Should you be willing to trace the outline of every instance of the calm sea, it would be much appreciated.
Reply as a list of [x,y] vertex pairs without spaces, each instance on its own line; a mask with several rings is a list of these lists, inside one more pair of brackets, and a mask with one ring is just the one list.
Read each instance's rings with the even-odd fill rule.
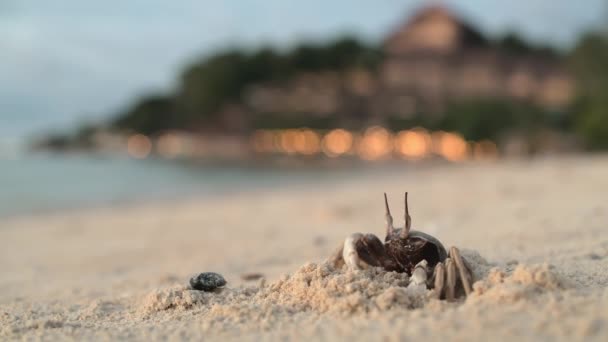
[[19,157],[0,159],[0,217],[36,214],[53,211],[91,206],[114,205],[127,202],[171,199],[186,196],[200,196],[259,188],[279,187],[308,182],[339,181],[354,173],[345,168],[332,169],[328,168],[293,168],[281,169],[277,168],[212,166],[196,165],[152,159],[142,160],[134,160],[126,158],[109,158],[80,155],[25,155]]

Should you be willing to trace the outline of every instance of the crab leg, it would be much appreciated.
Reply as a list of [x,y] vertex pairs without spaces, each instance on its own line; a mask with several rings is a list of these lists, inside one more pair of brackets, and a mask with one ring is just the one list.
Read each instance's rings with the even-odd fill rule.
[[472,292],[471,281],[472,277],[470,272],[464,263],[459,250],[455,247],[451,247],[449,254],[452,259],[453,259],[457,269],[466,295],[468,296]]
[[444,264],[440,262],[435,266],[434,275],[434,295],[436,299],[440,299],[444,288],[446,275],[445,268]]
[[456,277],[456,270],[455,265],[451,258],[447,258],[445,261],[446,273],[446,299],[449,301],[454,301],[455,297]]

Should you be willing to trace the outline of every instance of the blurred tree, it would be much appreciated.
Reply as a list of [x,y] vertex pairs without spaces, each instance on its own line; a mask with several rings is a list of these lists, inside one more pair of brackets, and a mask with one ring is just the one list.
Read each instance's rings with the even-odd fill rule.
[[306,127],[314,129],[323,129],[338,128],[336,121],[337,121],[335,116],[325,117],[321,117],[313,115],[307,115],[307,113],[260,113],[252,120],[252,128],[257,129],[276,129],[297,128]]
[[[298,73],[331,70],[339,71],[354,67],[373,68],[382,60],[378,49],[366,46],[353,38],[345,37],[325,45],[301,44],[285,54],[281,54],[270,48],[266,47],[249,54],[236,49],[223,52],[197,62],[185,69],[181,76],[179,89],[175,97],[148,97],[143,99],[128,111],[119,115],[112,126],[121,129],[129,129],[151,134],[167,128],[198,129],[207,126],[213,127],[219,120],[222,106],[228,103],[238,103],[245,88],[252,84],[270,81],[284,81]],[[266,122],[271,118],[267,116],[262,121]]]
[[320,47],[312,44],[305,43],[296,47],[292,52],[287,55],[288,62],[294,70],[305,71],[317,71],[323,69],[326,65],[325,54],[327,51]]
[[458,132],[464,136],[467,140],[474,140],[491,139],[496,141],[506,134],[515,133],[520,133],[529,136],[533,134],[542,125],[547,123],[546,113],[542,110],[530,104],[516,103],[510,101],[498,99],[480,99],[454,103],[450,105],[440,121],[432,128]]
[[570,64],[577,77],[579,86],[579,100],[575,107],[576,115],[574,119],[575,128],[584,140],[589,149],[608,149],[608,43],[608,39],[604,33],[589,33],[582,37],[570,55]]
[[559,55],[559,54],[555,49],[548,46],[535,44],[529,42],[525,40],[522,36],[512,30],[511,32],[508,32],[496,41],[495,45],[502,51],[507,53],[516,55],[533,54],[540,54],[546,56],[550,56],[555,57]]
[[144,98],[137,103],[129,110],[125,114],[121,116],[112,123],[111,127],[115,129],[138,132],[146,134],[155,134],[161,131],[177,127],[174,115],[174,100],[170,97],[159,95],[151,95]]
[[193,65],[182,74],[180,88],[177,98],[177,106],[180,116],[177,120],[181,128],[186,128],[212,120],[220,106],[227,101],[237,97],[243,85],[242,81],[245,76],[242,72],[242,65],[246,58],[244,54],[238,51],[229,51],[212,57],[204,62]]
[[570,63],[577,76],[578,80],[581,84],[583,94],[597,96],[606,95],[606,86],[608,82],[608,62],[608,40],[605,34],[597,33],[588,33],[580,39],[570,56]]
[[498,41],[498,46],[504,50],[509,52],[516,53],[529,53],[534,49],[515,32],[509,32],[502,37]]
[[59,152],[67,150],[73,147],[73,142],[72,137],[66,134],[58,133],[53,133],[47,135],[41,139],[37,139],[31,143],[30,148],[33,150],[46,150],[59,151]]
[[290,76],[292,71],[285,58],[269,47],[265,47],[255,52],[244,61],[242,67],[243,79],[246,84],[267,80],[283,79]]

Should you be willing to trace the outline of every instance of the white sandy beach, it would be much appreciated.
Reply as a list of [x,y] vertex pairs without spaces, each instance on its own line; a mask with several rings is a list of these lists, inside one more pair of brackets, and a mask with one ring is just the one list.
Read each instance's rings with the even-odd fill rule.
[[[69,213],[7,219],[0,223],[0,340],[27,339],[61,340],[66,339],[200,340],[369,339],[430,341],[441,340],[607,340],[608,333],[608,157],[593,156],[420,167],[404,172],[373,172],[334,184],[312,184],[203,199],[86,210]],[[478,281],[471,296],[456,303],[428,299],[425,293],[404,290],[408,276],[374,270],[356,272],[332,269],[322,263],[349,233],[360,232],[384,233],[382,192],[388,192],[396,222],[400,222],[402,193],[409,190],[413,228],[435,235],[447,246],[458,246],[473,268]],[[190,275],[211,270],[225,275],[229,285],[220,293],[203,293],[185,288]],[[248,282],[240,278],[245,273],[262,273],[266,279]]]

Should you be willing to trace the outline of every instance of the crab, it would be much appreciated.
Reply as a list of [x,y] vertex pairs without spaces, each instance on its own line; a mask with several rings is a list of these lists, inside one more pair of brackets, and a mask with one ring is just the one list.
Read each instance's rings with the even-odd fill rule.
[[410,286],[424,286],[431,291],[431,297],[452,301],[463,295],[468,296],[472,291],[473,276],[470,269],[457,247],[451,247],[448,252],[438,239],[421,231],[411,230],[411,220],[408,207],[408,193],[405,191],[405,223],[403,228],[395,228],[389,207],[386,193],[384,193],[386,228],[386,235],[384,243],[374,234],[366,234],[356,233],[347,237],[344,242],[328,260],[336,269],[345,266],[350,269],[359,270],[371,267],[380,267],[387,271],[406,273],[410,276]]

